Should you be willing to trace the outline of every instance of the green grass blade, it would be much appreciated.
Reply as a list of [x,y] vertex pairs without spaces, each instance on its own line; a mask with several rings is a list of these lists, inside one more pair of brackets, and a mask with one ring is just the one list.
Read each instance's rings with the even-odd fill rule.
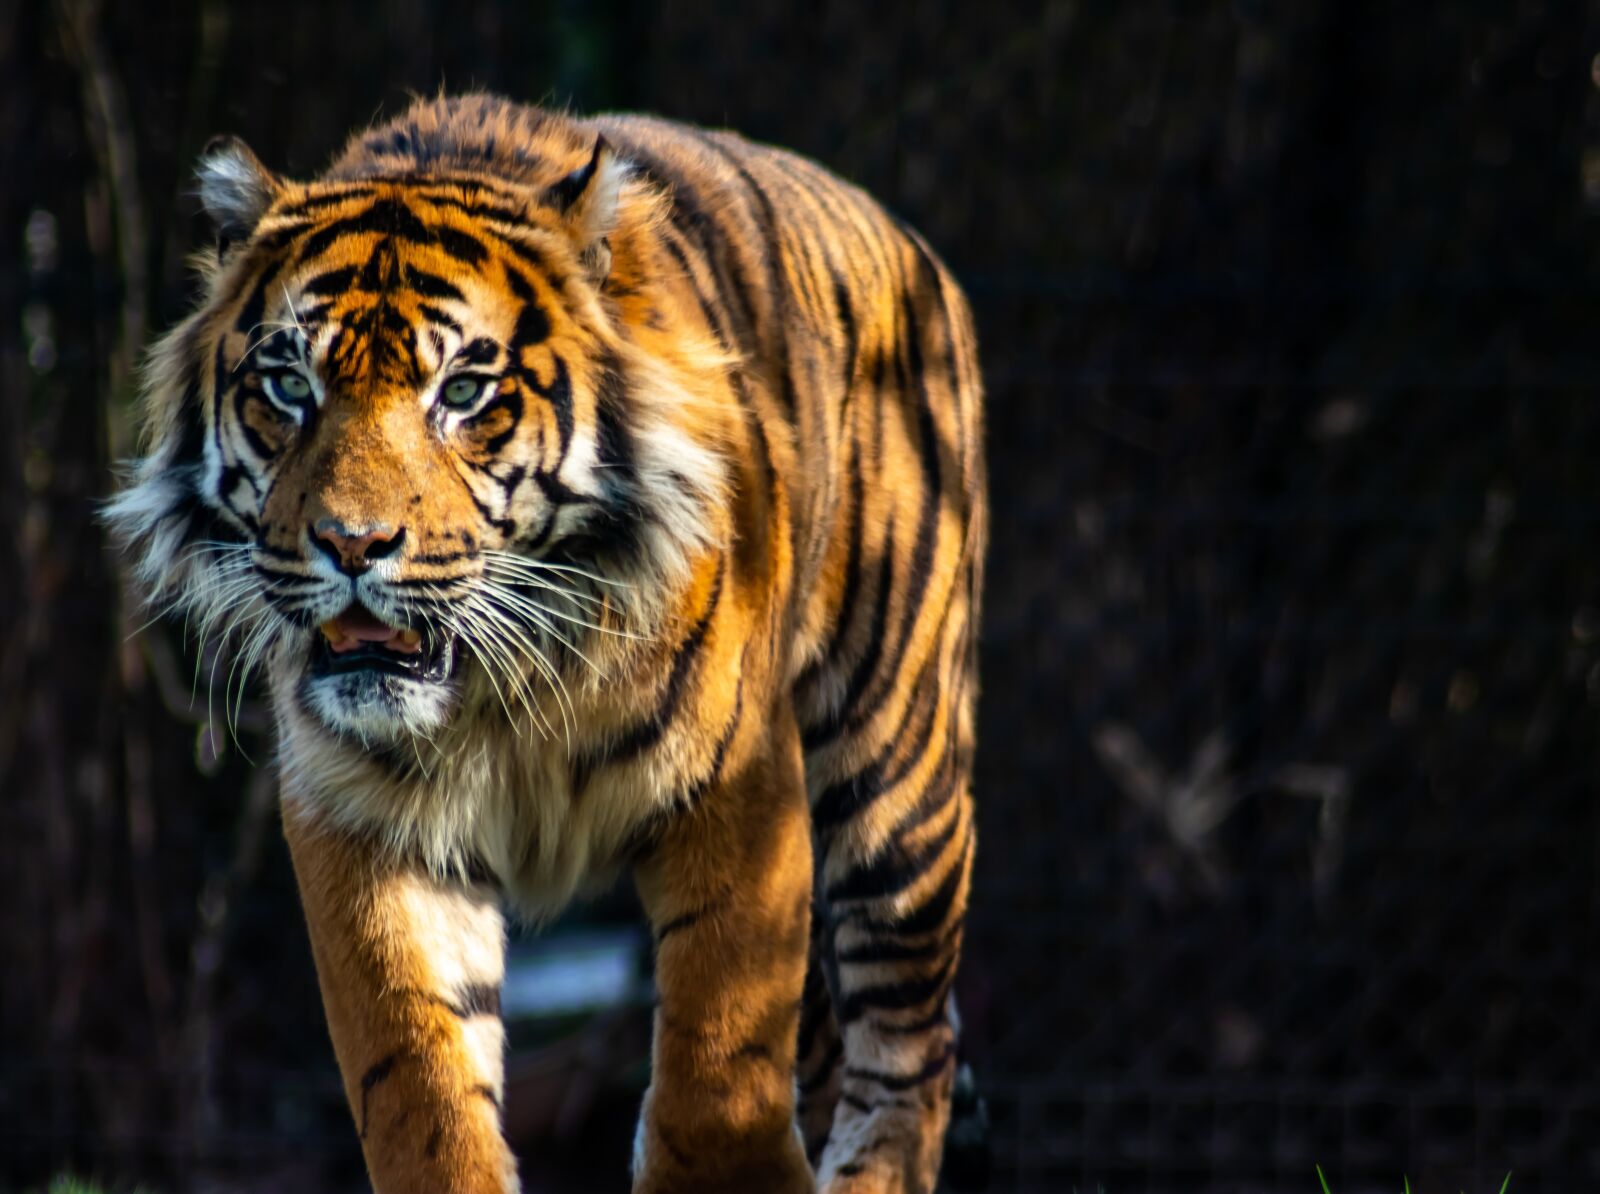
[[1331,1194],[1327,1180],[1319,1164],[1314,1166],[1321,1186],[1322,1194]]

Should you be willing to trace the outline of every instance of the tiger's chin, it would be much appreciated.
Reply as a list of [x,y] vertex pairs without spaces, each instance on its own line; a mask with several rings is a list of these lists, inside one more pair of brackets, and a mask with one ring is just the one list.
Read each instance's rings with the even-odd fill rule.
[[458,674],[463,651],[453,636],[423,634],[416,649],[399,653],[374,643],[339,652],[332,651],[326,633],[314,635],[299,683],[300,704],[329,730],[367,745],[389,744],[407,736],[430,737],[445,725],[459,704]]

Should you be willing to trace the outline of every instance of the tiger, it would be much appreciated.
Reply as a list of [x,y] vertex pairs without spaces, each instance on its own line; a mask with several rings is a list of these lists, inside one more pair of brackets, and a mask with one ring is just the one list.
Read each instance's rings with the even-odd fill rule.
[[920,234],[802,155],[643,114],[579,116],[478,93],[418,99],[399,116],[355,133],[323,173],[305,183],[274,173],[237,137],[213,139],[197,162],[198,196],[217,237],[197,253],[199,301],[147,354],[137,452],[104,515],[138,594],[233,644],[237,667],[260,674],[273,712],[279,807],[334,1052],[369,1176],[380,1194],[517,1191],[517,1163],[502,1131],[505,1035],[500,1010],[508,918],[534,924],[630,874],[650,929],[655,995],[650,1066],[630,1163],[633,1191],[926,1192],[935,1188],[958,1059],[954,984],[972,875],[977,622],[987,519],[975,326],[963,291]]

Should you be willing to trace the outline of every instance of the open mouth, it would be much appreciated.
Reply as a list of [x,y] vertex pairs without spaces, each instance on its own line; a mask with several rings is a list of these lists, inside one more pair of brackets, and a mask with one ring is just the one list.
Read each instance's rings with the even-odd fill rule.
[[425,682],[443,681],[451,674],[455,654],[451,638],[430,631],[388,625],[357,601],[321,625],[312,646],[311,668],[314,675],[335,675],[362,672],[379,672]]

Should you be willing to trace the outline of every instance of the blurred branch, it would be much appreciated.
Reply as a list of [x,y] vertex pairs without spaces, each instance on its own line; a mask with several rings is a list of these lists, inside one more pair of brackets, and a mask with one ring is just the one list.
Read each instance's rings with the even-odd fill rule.
[[144,340],[147,317],[148,269],[148,233],[138,178],[136,144],[122,84],[112,67],[101,33],[101,0],[57,0],[64,42],[82,81],[86,133],[94,149],[110,194],[117,225],[116,249],[122,285],[121,317],[116,347],[109,357],[107,417],[108,446],[112,459],[122,459],[132,452],[130,424],[123,399],[132,378],[134,363]]
[[[92,147],[115,224],[114,245],[105,245],[92,184],[87,208],[90,246],[97,256],[113,256],[110,273],[121,282],[121,302],[101,400],[105,449],[111,461],[126,458],[132,451],[131,423],[127,400],[134,373],[134,363],[145,336],[148,283],[148,233],[138,178],[136,145],[123,86],[112,65],[103,36],[100,0],[58,0],[57,9],[63,43],[81,81],[84,135]],[[107,756],[121,755],[123,798],[131,868],[132,921],[145,993],[158,1039],[166,1039],[174,984],[166,962],[156,850],[157,820],[153,790],[153,750],[147,732],[138,717],[108,717],[107,737],[120,740],[120,753],[108,742]],[[116,624],[121,628],[116,674],[120,690],[102,698],[117,702],[145,687],[142,659],[133,642],[132,604],[121,572]],[[102,799],[115,798],[113,773],[101,771]]]
[[1179,854],[1196,868],[1208,892],[1219,892],[1224,877],[1215,838],[1219,830],[1246,797],[1272,792],[1319,801],[1317,833],[1311,847],[1313,892],[1320,905],[1326,901],[1343,852],[1344,828],[1350,797],[1350,777],[1344,767],[1289,762],[1256,781],[1243,780],[1229,769],[1234,753],[1225,732],[1217,729],[1204,737],[1184,771],[1169,771],[1149,749],[1134,728],[1122,722],[1106,722],[1094,727],[1090,744],[1117,788],[1132,802],[1159,822]]
[[1090,740],[1104,767],[1123,794],[1162,824],[1173,844],[1196,867],[1208,891],[1220,890],[1222,877],[1212,836],[1244,795],[1227,769],[1232,748],[1221,730],[1209,734],[1198,747],[1186,771],[1169,773],[1131,726],[1110,721],[1096,727]]
[[[193,177],[189,167],[210,135],[223,130],[213,127],[216,116],[217,89],[230,22],[226,0],[201,0],[198,13],[198,43],[193,54],[193,66],[186,100],[182,109],[182,134],[177,143],[180,165],[170,209],[181,215],[193,209]],[[158,272],[158,288],[170,286],[181,274],[188,242],[186,222],[169,219],[153,223],[152,268]],[[158,321],[164,312],[156,311]]]

